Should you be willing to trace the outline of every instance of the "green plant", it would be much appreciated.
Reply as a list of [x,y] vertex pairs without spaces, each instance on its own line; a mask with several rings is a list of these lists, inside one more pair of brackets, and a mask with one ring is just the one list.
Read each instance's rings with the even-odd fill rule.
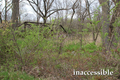
[[73,44],[75,43],[67,45],[64,47],[65,52],[66,51],[75,51],[79,49],[80,49],[80,44],[76,43],[78,44]]
[[82,49],[86,51],[87,52],[91,53],[98,50],[97,46],[93,43],[89,43],[91,44],[87,44],[82,47]]

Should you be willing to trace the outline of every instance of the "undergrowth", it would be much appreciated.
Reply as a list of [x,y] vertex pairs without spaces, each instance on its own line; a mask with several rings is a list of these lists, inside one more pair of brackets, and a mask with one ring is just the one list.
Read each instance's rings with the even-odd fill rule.
[[[47,27],[43,29],[33,24],[31,28],[26,28],[26,32],[22,27],[17,28],[19,29],[15,31],[13,31],[9,28],[5,28],[7,29],[5,30],[0,29],[0,55],[0,80],[59,80],[81,80],[79,79],[88,80],[101,80],[105,78],[106,77],[110,78],[112,76],[74,76],[73,73],[73,69],[85,71],[88,70],[94,71],[98,71],[101,69],[109,69],[116,72],[116,74],[119,74],[115,71],[117,70],[117,68],[112,66],[112,64],[110,60],[106,60],[105,57],[100,54],[101,52],[102,54],[102,46],[98,46],[93,43],[85,44],[83,44],[81,50],[80,48],[80,44],[79,42],[75,44],[74,42],[67,45],[64,45],[64,43],[62,43],[63,37],[60,37],[56,39],[56,35],[54,35],[58,32],[51,32],[51,30]],[[62,44],[62,54],[58,54],[59,49],[60,51],[61,42]],[[110,57],[115,57],[119,55],[119,54],[113,54],[115,55]]]

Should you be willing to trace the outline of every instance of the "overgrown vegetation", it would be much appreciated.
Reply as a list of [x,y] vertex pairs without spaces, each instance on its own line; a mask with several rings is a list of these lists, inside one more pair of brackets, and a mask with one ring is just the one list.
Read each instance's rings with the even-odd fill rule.
[[[0,80],[116,80],[120,79],[120,22],[119,24],[120,16],[120,5],[119,0],[98,0],[99,4],[98,6],[94,1],[88,0],[72,0],[71,2],[67,0],[26,0],[35,12],[35,16],[37,13],[37,21],[29,22],[23,22],[21,16],[24,17],[28,15],[25,12],[25,16],[21,14],[28,10],[20,10],[20,7],[21,6],[23,8],[25,2],[21,2],[24,0],[14,0],[10,1],[6,0],[1,0],[5,2],[5,8],[0,10],[5,12],[5,15],[0,12],[0,69]],[[98,73],[103,70],[110,72],[112,71],[114,73],[111,75],[106,75]],[[88,71],[89,73],[81,75],[80,76],[79,71],[84,72]],[[12,17],[7,13],[12,7]],[[7,22],[7,17],[11,18],[11,22]],[[92,75],[91,71],[92,73],[96,72],[99,74]],[[38,23],[42,19],[44,23]],[[4,20],[2,20],[1,16],[4,16]],[[96,5],[93,8],[93,2]],[[22,3],[22,6],[18,5]],[[84,2],[85,6],[82,6]],[[31,16],[29,17],[36,18]],[[12,6],[11,4],[12,1]]]
[[[119,61],[120,55],[119,57],[119,52],[120,48],[118,48],[118,51],[111,54],[109,59],[105,58],[107,57],[101,54],[102,53],[103,53],[101,45],[97,45],[93,42],[95,41],[89,42],[88,40],[87,44],[85,38],[91,38],[91,36],[85,36],[83,37],[83,41],[82,48],[80,48],[80,43],[79,38],[74,38],[78,35],[77,34],[76,32],[76,36],[71,36],[75,39],[72,39],[68,36],[64,36],[66,35],[60,32],[63,32],[59,30],[57,31],[55,30],[51,31],[49,27],[43,28],[40,27],[32,24],[31,28],[27,28],[26,31],[23,31],[22,26],[20,27],[15,31],[11,30],[9,24],[8,27],[4,29],[1,28],[0,31],[0,79],[3,80],[34,80],[58,80],[56,79],[63,80],[77,80],[81,79],[86,80],[103,80],[105,79],[114,80],[118,77],[115,76],[119,74],[117,65]],[[77,70],[88,71],[100,71],[100,69],[109,69],[114,72],[114,75],[112,76],[74,76],[73,73],[73,69]],[[87,30],[86,32],[81,35],[87,35]]]

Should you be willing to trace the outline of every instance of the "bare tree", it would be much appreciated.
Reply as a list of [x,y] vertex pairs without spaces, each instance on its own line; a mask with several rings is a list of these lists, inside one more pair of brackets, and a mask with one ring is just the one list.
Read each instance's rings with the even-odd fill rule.
[[[47,18],[51,16],[52,14],[54,14],[55,12],[61,11],[61,10],[67,10],[63,8],[58,9],[54,8],[54,5],[53,5],[55,0],[38,0],[42,3],[40,6],[37,6],[37,3],[36,0],[27,0],[33,9],[39,16],[42,17],[42,18],[44,22],[43,23],[46,24]],[[38,11],[35,9],[36,6],[38,8]],[[43,4],[43,5],[42,5]],[[42,7],[43,7],[43,8]]]
[[[79,20],[77,26],[78,24],[78,29],[79,31],[77,32],[81,32],[80,35],[80,47],[81,45],[80,50],[82,47],[82,42],[83,44],[82,38],[83,40],[83,31],[84,25],[83,25],[85,22],[86,17],[89,17],[91,20],[91,14],[93,13],[90,13],[90,8],[89,10],[90,5],[94,2],[89,3],[88,0],[84,0],[85,1],[83,2],[83,0],[79,0],[78,0],[79,6],[78,5],[76,13],[77,15],[77,19]],[[86,3],[86,7],[81,4],[84,3],[85,2]]]
[[[68,0],[63,0],[63,5],[66,9],[71,7],[72,3]],[[64,20],[66,20],[64,22],[66,26],[67,24],[68,18],[69,10],[65,10],[65,16],[64,14],[65,18]],[[58,6],[58,5],[57,4],[57,6]]]
[[[80,37],[80,49],[82,49],[82,45],[83,41],[82,42],[83,36],[82,34],[83,30],[82,32],[83,26],[84,25],[82,25],[83,24],[85,19],[87,14],[86,13],[87,10],[85,10],[87,9],[82,6],[82,1],[84,0],[80,0],[78,1],[79,5],[77,8],[76,12],[77,16],[77,18],[79,21],[77,25],[78,25],[78,32],[81,32]],[[81,23],[83,23],[81,25],[80,22]]]
[[[95,0],[90,3],[88,0],[85,0],[87,13],[89,17],[91,26],[92,28],[93,40],[95,44],[97,39],[97,38],[100,31],[101,25],[100,27],[96,27],[96,26],[92,21],[92,17],[90,16],[92,16],[90,12],[90,7],[91,5]],[[95,10],[95,12],[96,12],[96,11]],[[96,15],[96,17],[97,17],[97,16]],[[97,19],[96,20],[97,22]],[[99,18],[99,20],[100,20],[100,19]]]
[[[37,0],[37,13],[39,13],[38,5],[39,7],[41,5],[39,1],[40,0]],[[37,14],[37,24],[39,22],[40,18],[39,14]]]
[[75,9],[80,5],[76,3],[79,1],[77,0],[73,3],[72,7],[72,11],[73,11],[70,22],[70,25],[68,29],[72,30],[71,28],[72,20],[73,22],[73,17],[75,13]]
[[[5,2],[5,6],[2,10],[4,10],[4,16],[5,22],[7,21],[8,17],[8,12],[11,8],[12,7],[11,0],[7,1],[9,0],[4,0]],[[2,12],[3,12],[3,11],[2,11]]]

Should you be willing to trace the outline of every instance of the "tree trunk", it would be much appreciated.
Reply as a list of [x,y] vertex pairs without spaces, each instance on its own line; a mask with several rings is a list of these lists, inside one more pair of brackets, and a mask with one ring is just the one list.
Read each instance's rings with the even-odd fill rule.
[[115,26],[112,24],[117,23],[119,22],[120,12],[120,4],[118,4],[119,2],[119,0],[112,0],[114,3],[116,7],[115,8],[115,12],[114,10],[113,14],[110,25],[110,35],[109,35],[111,38],[111,42],[109,47],[112,49],[115,49],[116,51],[118,44],[119,40],[118,42],[119,38],[118,40],[116,39],[120,37],[120,26],[116,24]]
[[12,23],[13,23],[12,27],[15,31],[16,26],[17,27],[19,19],[19,0],[12,0],[12,6],[13,4],[12,11]]
[[2,19],[1,15],[2,13],[0,11],[0,23],[2,23]]
[[43,20],[44,25],[46,25],[46,22],[47,18],[45,16]]
[[5,0],[5,24],[7,20],[7,0]]
[[102,6],[102,18],[103,16],[102,23],[103,23],[102,30],[102,40],[103,44],[102,42],[104,48],[106,48],[103,50],[108,51],[109,39],[108,35],[109,33],[109,23],[110,25],[109,16],[110,12],[109,5],[109,1],[107,0],[99,0],[99,2]]
[[[38,25],[40,18],[39,14],[37,14],[37,25]],[[38,11],[39,5],[40,5],[38,0],[37,1],[37,13],[39,13],[39,9]]]

